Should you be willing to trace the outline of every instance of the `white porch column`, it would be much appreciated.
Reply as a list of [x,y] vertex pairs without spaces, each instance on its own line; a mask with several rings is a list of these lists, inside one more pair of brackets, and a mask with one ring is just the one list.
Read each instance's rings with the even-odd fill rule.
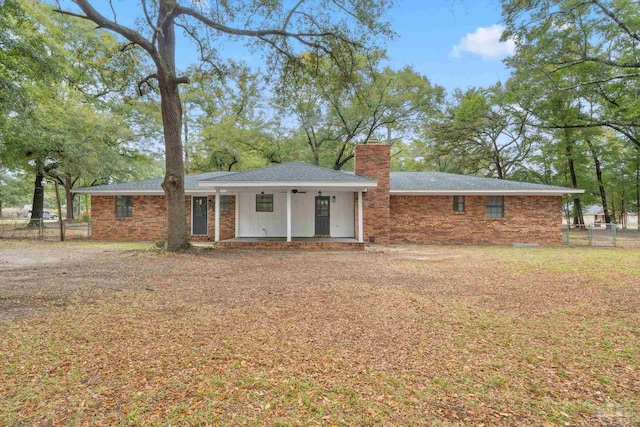
[[358,240],[361,244],[362,243],[364,242],[363,231],[363,212],[362,195],[362,191],[358,191]]
[[220,241],[220,190],[216,188],[215,199],[215,203],[214,207],[215,211],[215,235],[214,239],[215,243]]
[[291,197],[292,197],[292,193],[291,189],[287,190],[286,208],[286,212],[287,232],[287,242],[291,242],[292,240],[291,214],[291,206],[292,202]]
[[239,214],[240,210],[239,207],[240,199],[240,195],[238,191],[235,195],[235,237],[238,238],[239,236],[239,223],[240,225],[239,218]]

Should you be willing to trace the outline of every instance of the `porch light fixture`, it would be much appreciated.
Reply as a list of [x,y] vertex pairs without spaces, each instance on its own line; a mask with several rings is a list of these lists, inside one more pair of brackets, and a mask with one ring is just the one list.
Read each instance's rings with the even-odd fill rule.
[[322,192],[320,191],[318,191],[318,195],[321,196],[322,194]]
[[265,194],[264,191],[261,191],[261,195],[264,195]]
[[336,195],[332,196],[332,202],[334,202],[335,204],[336,200],[336,196],[334,196]]

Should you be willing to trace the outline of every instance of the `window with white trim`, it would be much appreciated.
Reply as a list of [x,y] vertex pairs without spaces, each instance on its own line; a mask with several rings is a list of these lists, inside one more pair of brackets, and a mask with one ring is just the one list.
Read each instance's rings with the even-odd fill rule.
[[273,194],[256,194],[256,212],[273,212]]

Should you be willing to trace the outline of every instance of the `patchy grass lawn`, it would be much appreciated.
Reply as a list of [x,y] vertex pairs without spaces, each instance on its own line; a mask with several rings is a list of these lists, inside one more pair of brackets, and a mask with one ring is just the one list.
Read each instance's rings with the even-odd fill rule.
[[[393,247],[359,253],[245,252],[198,250],[181,256],[145,250],[149,245],[98,244],[89,242],[47,243],[0,242],[0,406],[0,425],[345,425],[349,426],[386,425],[539,425],[640,426],[640,250],[604,248],[529,248]],[[58,255],[52,263],[1,263],[17,253],[33,258]]]

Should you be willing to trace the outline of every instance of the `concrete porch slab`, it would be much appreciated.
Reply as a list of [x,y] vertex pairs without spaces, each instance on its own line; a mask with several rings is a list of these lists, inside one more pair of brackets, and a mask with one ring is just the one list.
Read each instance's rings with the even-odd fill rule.
[[321,250],[364,250],[364,243],[360,243],[356,238],[336,238],[294,237],[291,242],[287,242],[285,237],[256,238],[250,237],[241,237],[224,240],[219,242],[220,248],[244,248],[277,249],[305,249],[312,250],[316,249]]

